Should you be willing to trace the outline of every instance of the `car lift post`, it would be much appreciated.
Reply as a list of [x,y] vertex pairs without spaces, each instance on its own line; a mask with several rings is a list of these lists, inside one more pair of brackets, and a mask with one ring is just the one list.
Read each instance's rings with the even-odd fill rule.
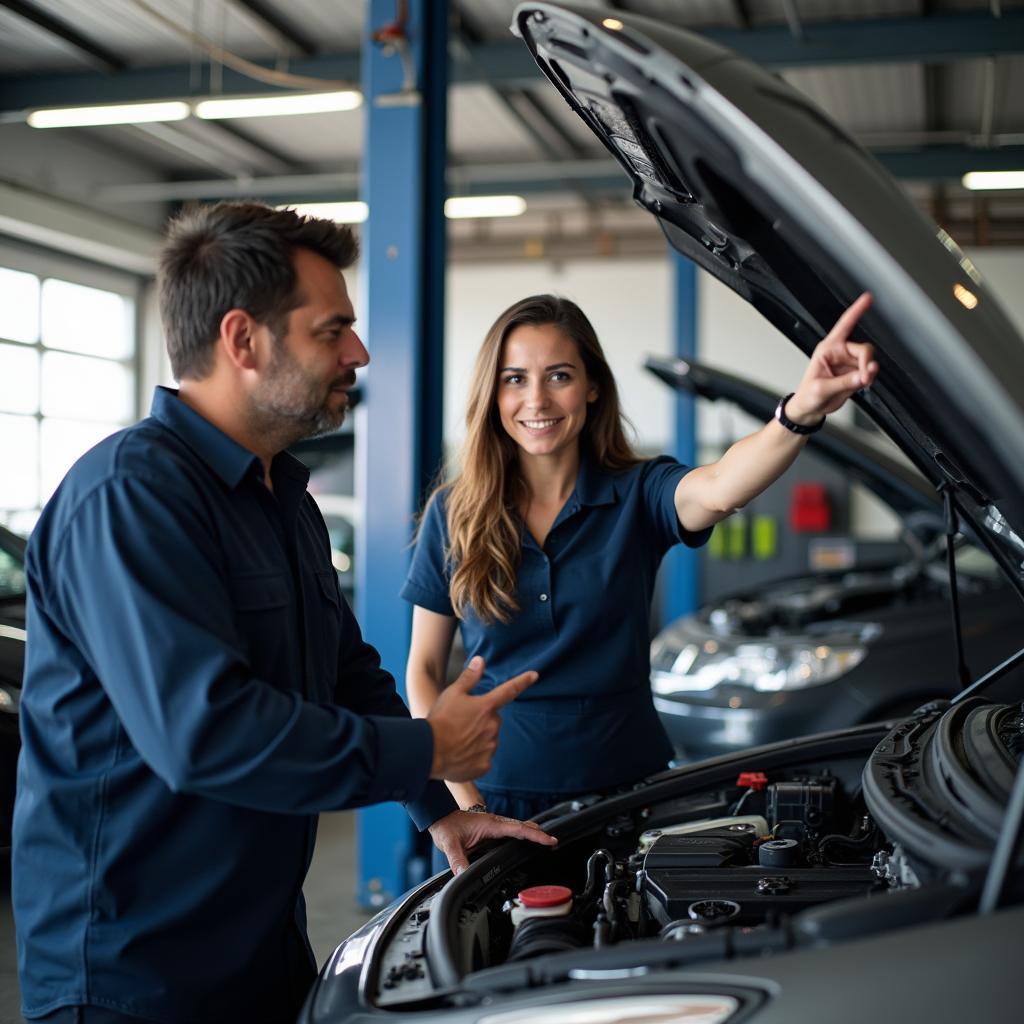
[[[691,360],[697,357],[697,275],[695,263],[672,250],[669,257],[673,262],[674,322],[674,353],[677,358]],[[700,600],[700,555],[690,548],[678,544],[667,556],[662,626],[681,616],[696,611]],[[697,457],[695,403],[693,395],[676,393],[674,410],[674,445],[672,454],[685,465],[695,466]]]
[[[365,121],[361,195],[370,208],[362,233],[361,290],[357,310],[372,361],[366,373],[366,399],[357,414],[357,490],[362,512],[357,545],[357,616],[367,640],[381,652],[383,666],[394,675],[402,696],[412,613],[398,595],[408,567],[414,518],[441,457],[445,242],[445,181],[448,0],[366,0],[362,69]],[[429,872],[429,862],[416,852],[416,833],[403,807],[393,801],[358,812],[358,900],[368,909],[386,905]]]

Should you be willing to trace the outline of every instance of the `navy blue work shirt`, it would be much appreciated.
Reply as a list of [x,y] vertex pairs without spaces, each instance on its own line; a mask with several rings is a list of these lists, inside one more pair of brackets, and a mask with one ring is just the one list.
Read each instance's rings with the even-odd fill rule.
[[[695,547],[706,542],[711,530],[689,533],[679,523],[674,503],[676,485],[689,468],[664,455],[616,473],[601,468],[590,456],[583,456],[574,491],[554,521],[542,549],[525,527],[517,583],[519,610],[509,623],[484,624],[471,609],[459,623],[467,657],[481,655],[486,662],[479,693],[525,670],[537,670],[540,680],[502,710],[502,725],[491,771],[477,781],[481,788],[509,793],[576,794],[627,784],[666,767],[673,749],[655,713],[650,693],[649,618],[657,570],[666,551],[679,541]],[[427,508],[402,596],[408,601],[442,615],[455,615],[449,594],[451,574],[444,490]]]
[[65,1005],[87,1004],[167,1023],[292,1020],[315,974],[301,889],[313,850],[317,812],[402,799],[421,828],[456,807],[441,783],[427,783],[434,750],[430,726],[410,715],[340,594],[323,519],[306,489],[308,472],[286,452],[272,462],[273,493],[264,485],[261,462],[166,389],[157,389],[150,418],[105,440],[76,463],[42,514],[27,549],[28,641],[21,711],[22,741],[13,837],[13,896],[24,1015],[38,1017]]

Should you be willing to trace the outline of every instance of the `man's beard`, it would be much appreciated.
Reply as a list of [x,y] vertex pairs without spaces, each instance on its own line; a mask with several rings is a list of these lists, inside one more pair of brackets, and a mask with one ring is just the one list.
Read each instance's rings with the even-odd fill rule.
[[302,368],[279,340],[275,339],[275,351],[265,377],[251,399],[251,416],[255,426],[263,435],[276,439],[281,449],[301,439],[322,436],[338,429],[344,420],[348,402],[335,409],[329,403],[336,387],[352,387],[355,382],[355,373],[351,370],[327,382],[315,378]]

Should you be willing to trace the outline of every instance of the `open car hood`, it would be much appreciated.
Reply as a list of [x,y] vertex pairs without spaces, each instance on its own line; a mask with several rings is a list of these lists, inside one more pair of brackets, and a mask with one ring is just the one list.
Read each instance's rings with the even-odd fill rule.
[[657,217],[671,245],[740,294],[808,355],[848,304],[864,289],[876,299],[855,335],[874,344],[881,373],[872,388],[855,400],[895,441],[935,489],[950,490],[958,511],[1024,597],[1024,461],[1018,456],[1024,433],[1024,343],[973,267],[948,236],[922,216],[870,154],[799,92],[768,71],[697,35],[631,14],[565,4],[520,3],[512,27],[522,36],[543,73],[613,155],[631,181],[636,202]]

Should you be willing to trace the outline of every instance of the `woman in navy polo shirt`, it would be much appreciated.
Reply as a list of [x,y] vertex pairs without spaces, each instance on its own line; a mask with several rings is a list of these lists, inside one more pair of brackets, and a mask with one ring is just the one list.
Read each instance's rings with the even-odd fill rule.
[[448,784],[461,806],[526,819],[566,797],[625,786],[666,767],[673,750],[652,706],[649,684],[649,617],[656,572],[665,553],[673,544],[702,545],[714,524],[759,494],[794,461],[808,434],[878,373],[871,346],[846,340],[871,298],[861,295],[816,349],[798,390],[781,402],[773,422],[732,446],[717,463],[692,470],[668,457],[643,460],[631,448],[624,434],[615,382],[590,322],[573,302],[546,294],[521,300],[497,317],[478,355],[467,413],[467,434],[458,477],[432,494],[421,523],[414,558],[401,595],[415,605],[406,685],[413,714],[426,715],[442,688],[457,622],[482,692],[526,669],[539,671],[539,681],[505,709],[493,769],[475,783]]

